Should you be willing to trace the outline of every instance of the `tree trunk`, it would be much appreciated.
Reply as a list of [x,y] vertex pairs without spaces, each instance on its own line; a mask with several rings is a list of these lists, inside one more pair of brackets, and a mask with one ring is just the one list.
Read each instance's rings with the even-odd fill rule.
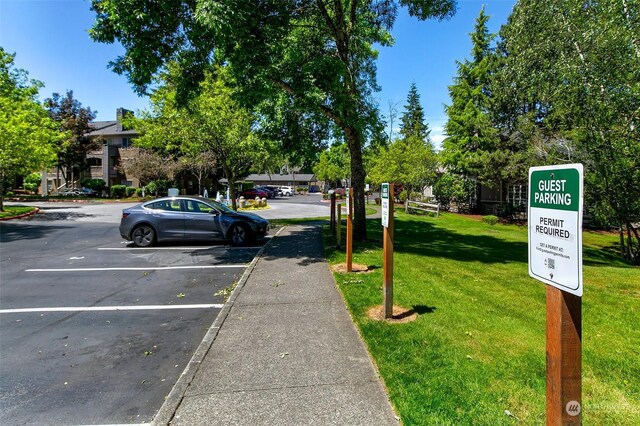
[[238,208],[236,198],[236,186],[235,188],[236,182],[237,181],[228,179],[229,187],[229,194],[232,204],[231,208],[236,212]]
[[367,237],[366,220],[365,191],[364,192],[366,174],[363,163],[361,135],[359,131],[351,127],[343,128],[349,146],[351,161],[351,183],[353,190],[353,206],[354,210],[353,227],[353,238],[357,241],[366,241]]

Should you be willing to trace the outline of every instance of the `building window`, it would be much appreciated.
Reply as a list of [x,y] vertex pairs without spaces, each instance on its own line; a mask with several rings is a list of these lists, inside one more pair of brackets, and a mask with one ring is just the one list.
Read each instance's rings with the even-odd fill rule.
[[527,205],[527,189],[528,189],[526,185],[509,185],[507,195],[507,202],[511,204],[516,206],[523,205]]
[[122,138],[122,148],[129,148],[131,143],[131,140],[128,138]]

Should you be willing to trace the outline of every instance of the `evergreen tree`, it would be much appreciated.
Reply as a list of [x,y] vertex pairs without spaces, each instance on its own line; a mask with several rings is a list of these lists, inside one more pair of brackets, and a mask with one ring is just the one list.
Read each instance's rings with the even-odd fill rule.
[[404,139],[415,137],[420,140],[427,141],[430,133],[430,130],[425,122],[424,110],[420,103],[420,96],[417,90],[416,84],[412,82],[407,98],[407,104],[403,115],[401,118],[401,125],[400,132]]
[[[453,85],[449,86],[449,92],[452,103],[444,108],[449,118],[444,128],[447,136],[443,143],[442,157],[444,164],[454,172],[468,176],[483,176],[496,168],[484,168],[489,163],[487,156],[494,152],[498,141],[497,132],[492,124],[489,112],[491,107],[490,88],[490,82],[493,60],[493,55],[490,46],[493,36],[488,32],[487,23],[489,18],[484,12],[484,7],[476,20],[475,31],[471,35],[473,44],[471,61],[458,62],[458,72]],[[493,183],[490,177],[486,175],[485,183]]]

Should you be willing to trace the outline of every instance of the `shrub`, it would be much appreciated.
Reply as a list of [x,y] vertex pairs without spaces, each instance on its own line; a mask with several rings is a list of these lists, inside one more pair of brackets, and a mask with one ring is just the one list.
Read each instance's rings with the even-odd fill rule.
[[23,186],[25,190],[32,192],[36,192],[41,183],[41,175],[38,173],[32,173],[25,177]]
[[449,210],[451,203],[463,203],[468,201],[475,191],[475,185],[473,181],[462,176],[447,172],[441,176],[433,187],[434,195],[444,210]]
[[121,198],[125,196],[127,192],[127,188],[129,188],[125,185],[112,185],[110,189],[111,192],[111,196],[115,198]]
[[105,189],[106,189],[106,182],[102,179],[95,179],[85,178],[87,179],[82,179],[81,182],[82,187],[86,187],[87,188],[92,189],[99,193]]
[[133,196],[136,192],[136,188],[130,186],[126,186],[125,192],[127,197],[129,197]]
[[136,188],[135,191],[135,196],[140,197],[142,196],[142,188]]
[[490,225],[494,225],[499,222],[499,220],[497,216],[492,215],[482,216],[483,223],[484,222]]
[[145,188],[145,193],[148,194],[156,194],[157,188],[157,186],[155,182],[153,181],[147,184]]

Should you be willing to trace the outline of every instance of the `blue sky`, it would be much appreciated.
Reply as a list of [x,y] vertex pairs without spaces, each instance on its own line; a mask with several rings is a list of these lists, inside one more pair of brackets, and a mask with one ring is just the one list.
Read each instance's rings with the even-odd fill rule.
[[[97,112],[97,120],[114,120],[117,107],[135,110],[148,108],[148,100],[136,95],[124,76],[119,76],[107,68],[108,62],[123,52],[122,46],[93,43],[87,33],[93,21],[89,0],[0,0],[0,44],[6,51],[17,54],[15,61],[18,67],[27,70],[30,76],[43,82],[45,86],[41,91],[41,98],[50,97],[53,92],[64,93],[69,89],[74,91],[74,97]],[[410,85],[416,83],[432,134],[432,138],[438,145],[442,138],[442,127],[447,120],[442,106],[449,103],[448,88],[456,72],[456,60],[463,60],[469,56],[471,46],[469,34],[473,29],[475,20],[482,6],[490,17],[489,30],[495,33],[505,22],[516,0],[500,0],[484,1],[464,0],[458,2],[458,12],[451,20],[422,22],[409,17],[403,10],[396,22],[393,33],[396,42],[393,47],[380,49],[378,64],[378,82],[382,89],[377,95],[382,112],[387,116],[390,102],[397,106],[398,114],[402,113]]]

